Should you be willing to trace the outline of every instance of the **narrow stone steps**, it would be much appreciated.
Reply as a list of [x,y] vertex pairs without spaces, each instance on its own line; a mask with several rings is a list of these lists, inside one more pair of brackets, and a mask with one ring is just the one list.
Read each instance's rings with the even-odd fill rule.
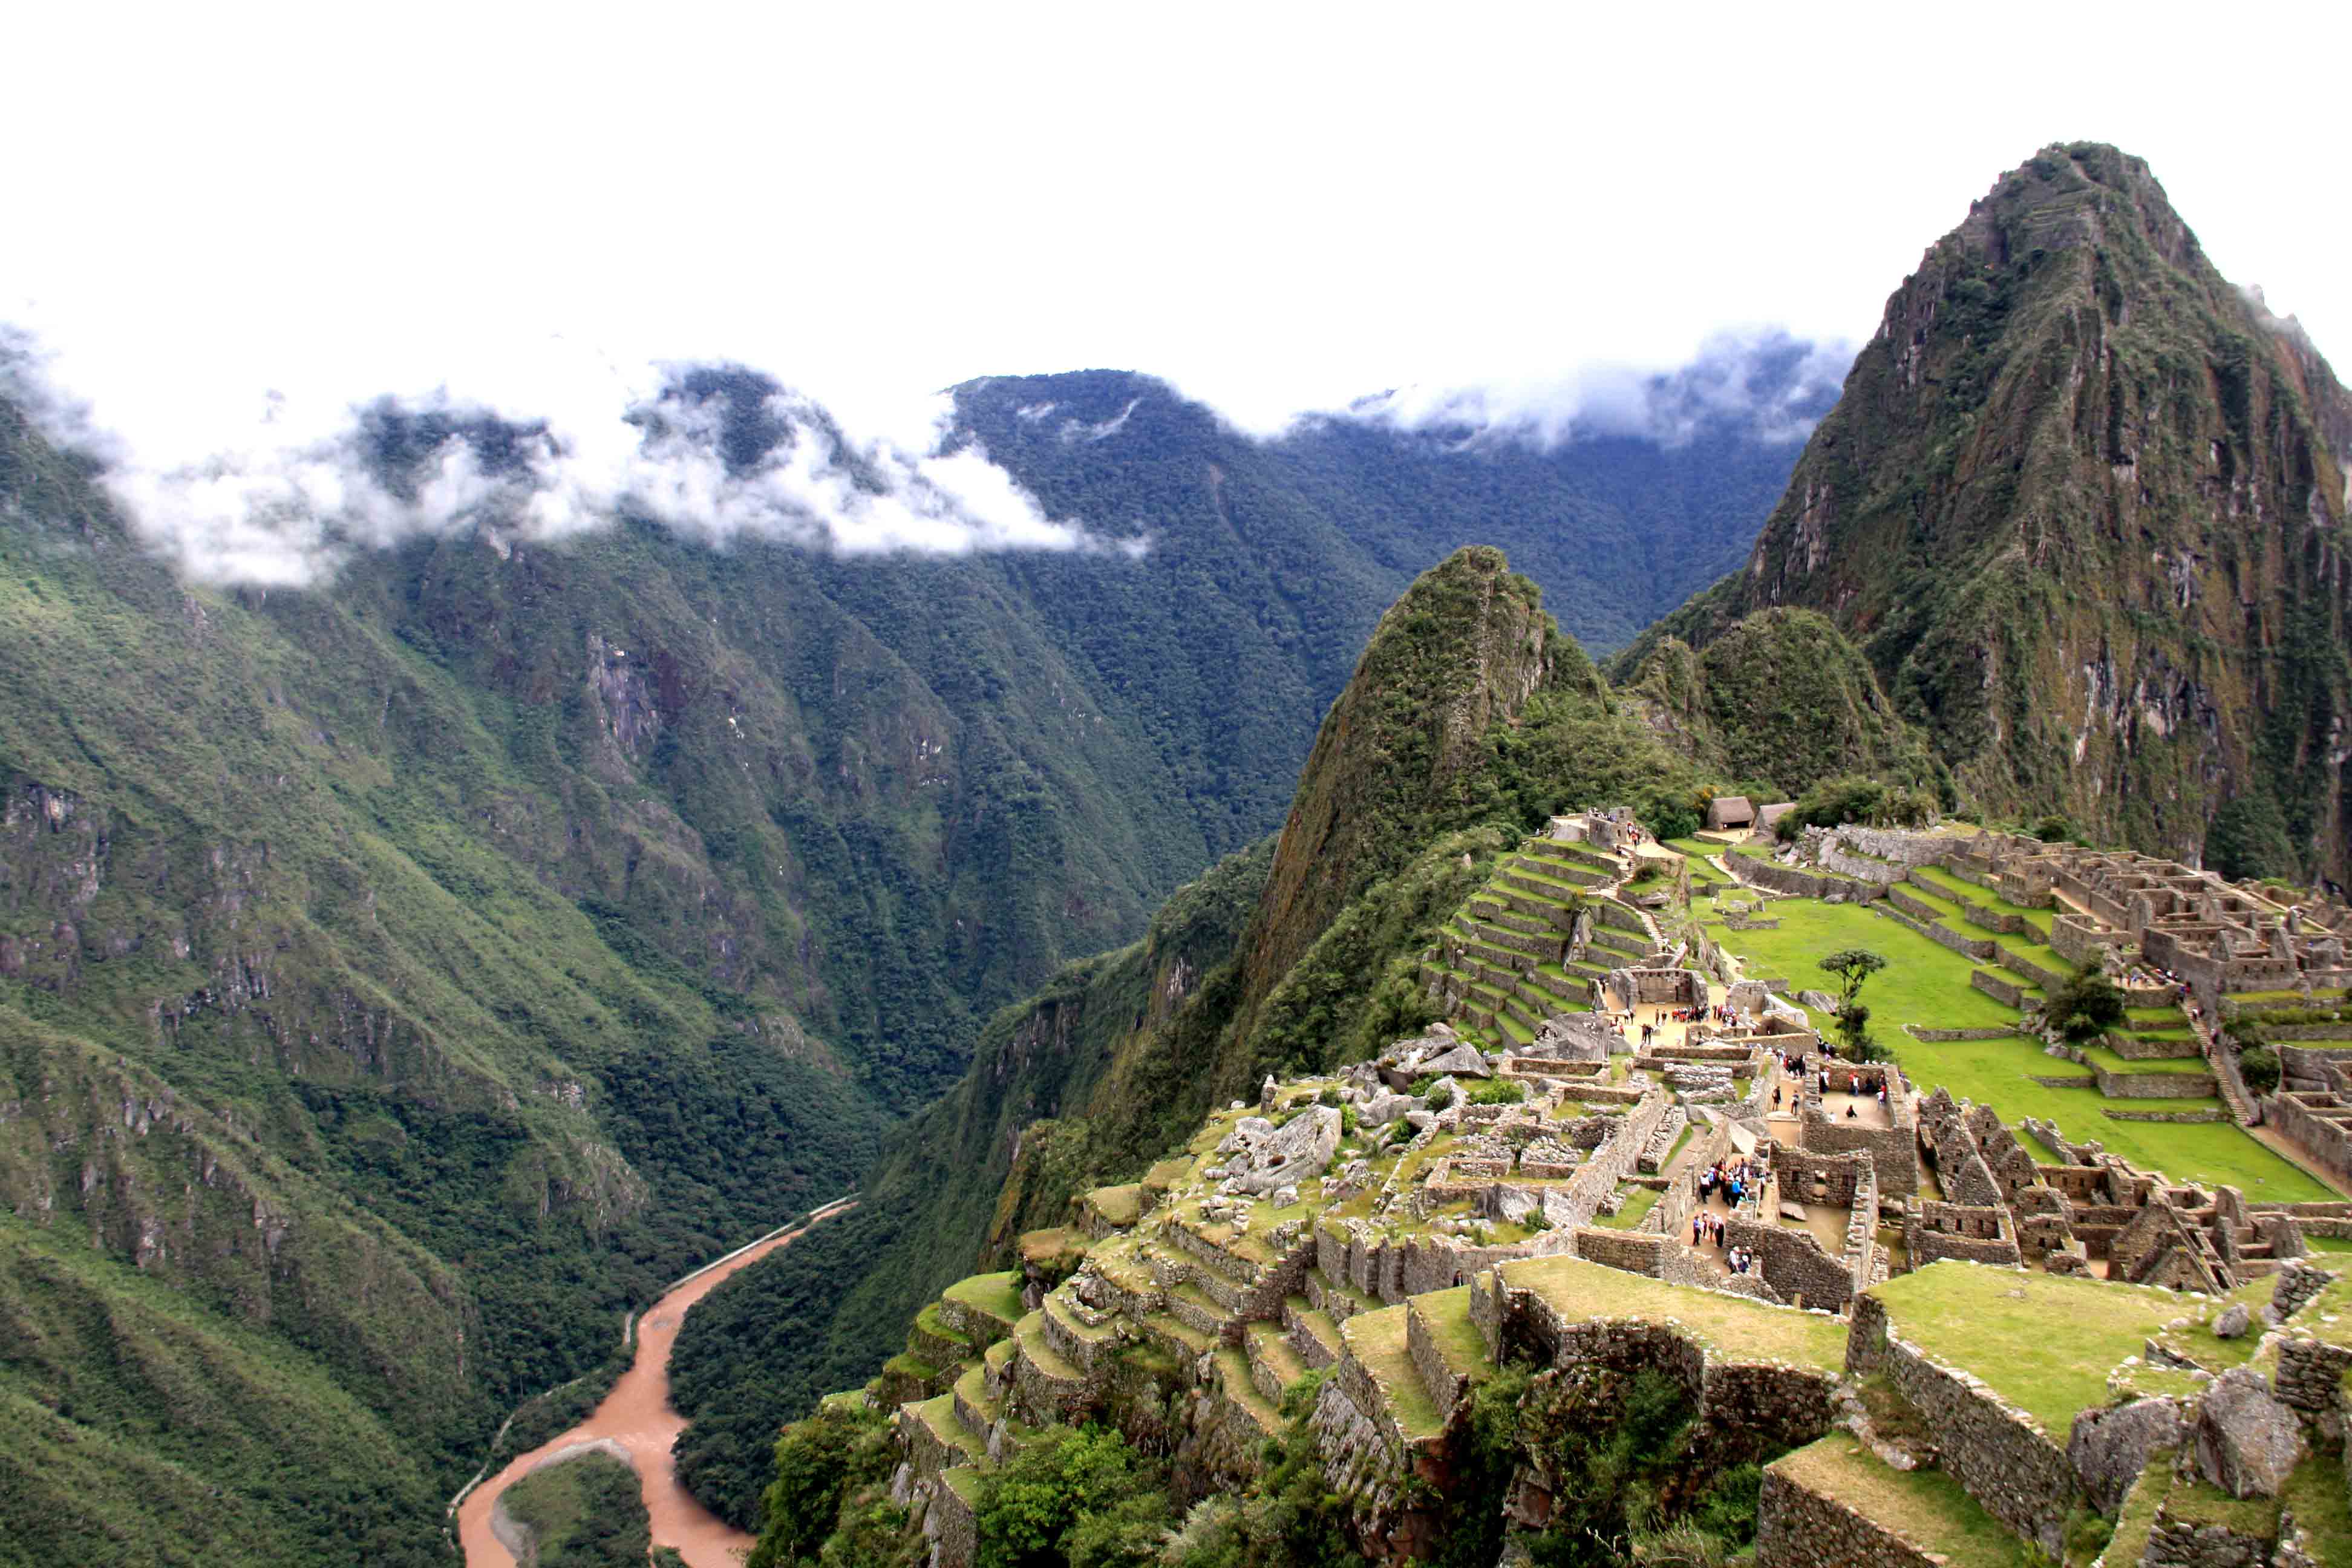
[[1280,1325],[1271,1322],[1253,1323],[1245,1332],[1244,1346],[1255,1388],[1269,1400],[1278,1404],[1284,1391],[1303,1378],[1309,1369],[1301,1356],[1286,1337]]
[[1276,1406],[1253,1384],[1249,1363],[1240,1348],[1229,1346],[1219,1349],[1214,1357],[1221,1394],[1248,1413],[1267,1437],[1279,1436],[1282,1424]]

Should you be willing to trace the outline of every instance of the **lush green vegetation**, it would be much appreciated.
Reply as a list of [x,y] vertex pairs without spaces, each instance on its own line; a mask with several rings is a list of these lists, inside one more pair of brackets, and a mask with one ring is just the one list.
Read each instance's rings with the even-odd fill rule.
[[[1550,1527],[1524,1538],[1538,1563],[1612,1568],[1666,1549],[1706,1552],[1710,1562],[1738,1552],[1753,1542],[1761,1466],[1773,1453],[1739,1451],[1707,1435],[1677,1382],[1654,1369],[1630,1374],[1587,1366],[1538,1374],[1517,1365],[1488,1375],[1475,1391],[1444,1495],[1432,1568],[1486,1568],[1498,1558],[1506,1523],[1502,1505],[1515,1474],[1530,1465],[1553,1487],[1559,1508]],[[1362,1560],[1348,1546],[1349,1499],[1328,1489],[1309,1417],[1324,1373],[1307,1373],[1284,1393],[1281,1434],[1265,1446],[1266,1474],[1245,1493],[1217,1491],[1186,1510],[1170,1496],[1167,1463],[1106,1428],[1055,1428],[1025,1434],[1018,1453],[976,1475],[967,1470],[983,1568],[1336,1568]],[[882,1417],[862,1410],[830,1408],[787,1428],[776,1447],[776,1468],[751,1568],[901,1563],[919,1559],[919,1541],[884,1495],[895,1458]]]
[[541,1467],[503,1490],[497,1505],[529,1533],[530,1549],[522,1560],[524,1568],[641,1568],[650,1551],[650,1525],[635,1470],[627,1463],[598,1450],[562,1462]]

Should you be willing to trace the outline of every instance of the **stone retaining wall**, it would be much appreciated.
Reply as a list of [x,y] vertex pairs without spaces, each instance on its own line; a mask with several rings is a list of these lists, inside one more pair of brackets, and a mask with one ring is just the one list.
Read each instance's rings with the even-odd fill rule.
[[2216,1083],[2210,1071],[2200,1073],[2165,1072],[2126,1073],[2111,1071],[2093,1063],[2085,1062],[2097,1080],[2102,1094],[2113,1099],[2185,1099],[2211,1097],[2216,1091]]
[[1763,1476],[1754,1559],[1755,1568],[1945,1568],[1947,1558],[1918,1551],[1844,1503],[1810,1489],[1777,1468],[1767,1468]]
[[1970,983],[1973,987],[1985,993],[2006,1006],[2022,1010],[2027,1005],[2023,985],[1986,968],[1971,972]]
[[2077,1480],[2064,1450],[2026,1413],[2010,1405],[1972,1376],[1938,1365],[1924,1351],[1890,1331],[1883,1303],[1867,1294],[1857,1300],[1846,1353],[1850,1376],[1883,1373],[1898,1394],[1916,1410],[1933,1436],[1941,1465],[1996,1519],[2055,1558],[2062,1551],[2064,1520],[2077,1500]]
[[1901,880],[1907,875],[1907,866],[1890,863],[1870,856],[1852,853],[1834,836],[1822,847],[1819,861],[1825,869],[1839,876],[1883,888]]
[[2332,1093],[2305,1094],[2283,1092],[2267,1097],[2263,1103],[2266,1120],[2303,1152],[2306,1159],[2340,1183],[2352,1184],[2352,1124],[2333,1120],[2318,1112],[2342,1107],[2342,1098]]
[[942,1479],[930,1482],[922,1529],[932,1544],[934,1568],[967,1568],[977,1557],[977,1521],[970,1504]]
[[1969,937],[1937,921],[1916,918],[1895,906],[1891,899],[1881,905],[1881,913],[1943,947],[1979,963],[1990,962],[1997,956],[1998,944],[1990,939]]

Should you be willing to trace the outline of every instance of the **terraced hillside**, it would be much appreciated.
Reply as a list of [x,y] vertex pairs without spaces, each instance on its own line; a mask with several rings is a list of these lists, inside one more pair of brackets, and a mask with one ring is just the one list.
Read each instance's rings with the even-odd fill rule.
[[[1549,1232],[1486,1224],[1457,1232],[1444,1205],[1396,1203],[1475,1137],[1475,1108],[1417,1125],[1401,1151],[1350,1126],[1322,1178],[1259,1200],[1232,1195],[1228,1167],[1248,1169],[1247,1107],[1220,1113],[1139,1184],[1088,1194],[1076,1229],[1034,1237],[1024,1269],[961,1282],[924,1315],[900,1366],[786,1435],[797,1460],[888,1422],[902,1530],[948,1568],[1003,1548],[1009,1468],[1079,1421],[1099,1421],[1160,1468],[1170,1552],[1238,1518],[1277,1529],[1257,1500],[1304,1462],[1336,1510],[1326,1522],[1375,1560],[1546,1549],[1582,1508],[1576,1456],[1632,1421],[1627,1394],[1677,1402],[1708,1436],[1679,1458],[1695,1489],[1743,1461],[1758,1568],[1936,1562],[1987,1568],[2175,1562],[2151,1547],[2200,1531],[2257,1562],[2331,1563],[2352,1550],[2340,1420],[2352,1400],[2352,1281],[2298,1264],[2215,1298],[1947,1261],[1871,1286],[1844,1318],[1622,1271],[1553,1248]],[[2187,1454],[2203,1404],[2225,1385],[2231,1399],[2260,1398],[2300,1433],[2267,1490],[2232,1499],[2211,1478],[2236,1461]],[[1286,1084],[1263,1108],[1284,1127],[1317,1113],[1342,1079]],[[2228,1311],[2272,1311],[2275,1326],[2240,1332]],[[872,1507],[852,1484],[837,1517]]]
[[1633,858],[1544,835],[1528,837],[1515,852],[1499,859],[1489,880],[1440,928],[1438,945],[1423,955],[1420,973],[1430,992],[1473,1037],[1497,1048],[1528,1044],[1546,1017],[1591,1010],[1592,986],[1612,970],[1647,962],[1660,953],[1657,928],[1648,914],[1614,896],[1633,869]]
[[[2198,1184],[2231,1184],[2266,1200],[2322,1201],[2340,1195],[2326,1182],[2247,1133],[2221,1095],[2189,1018],[2168,993],[2152,993],[2131,1006],[2121,1027],[2061,1058],[2028,1031],[2028,1014],[2076,968],[2046,942],[2053,910],[2011,904],[1959,868],[1925,865],[1880,890],[1834,878],[1818,879],[1821,891],[1846,901],[1780,894],[1752,886],[1717,897],[1716,911],[1700,919],[1706,937],[1740,960],[1743,973],[1801,989],[1827,984],[1817,961],[1844,947],[1872,948],[1891,961],[1866,994],[1874,1026],[1922,1089],[1946,1086],[1955,1097],[1994,1106],[2012,1124],[2030,1118],[2053,1124],[2074,1138],[2095,1138],[2137,1167]],[[1748,878],[1758,854],[1732,850],[1720,858],[1729,876]],[[1833,1016],[1808,1011],[1816,1026],[1827,1031]]]

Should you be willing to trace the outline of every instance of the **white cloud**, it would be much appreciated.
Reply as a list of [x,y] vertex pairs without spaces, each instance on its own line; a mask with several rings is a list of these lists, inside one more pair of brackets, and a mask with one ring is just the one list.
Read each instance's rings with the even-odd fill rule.
[[[98,439],[76,404],[48,390],[37,359],[22,350],[11,357],[10,386],[52,433],[110,458],[102,477],[136,531],[195,579],[288,587],[319,581],[355,552],[478,527],[503,540],[561,541],[635,512],[715,545],[749,534],[847,554],[1098,548],[1079,522],[1046,518],[1032,498],[973,443],[943,450],[952,408],[944,394],[897,405],[881,427],[849,429],[813,399],[730,366],[723,391],[689,391],[696,366],[648,366],[636,384],[606,373],[522,377],[553,400],[549,410],[467,403],[442,388],[424,396],[321,410],[277,393],[260,400],[260,416],[220,447],[192,458],[150,458],[151,441]],[[756,451],[729,447],[730,416],[760,433]],[[219,431],[214,419],[180,437]]]

